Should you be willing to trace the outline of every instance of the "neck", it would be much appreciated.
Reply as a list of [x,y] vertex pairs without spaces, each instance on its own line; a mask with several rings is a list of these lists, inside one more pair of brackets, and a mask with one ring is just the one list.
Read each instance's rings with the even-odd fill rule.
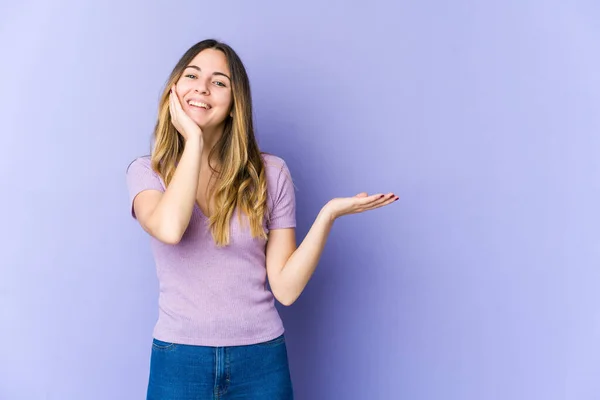
[[216,144],[220,139],[223,133],[224,126],[218,126],[220,127],[202,129],[203,146],[201,158],[202,165],[208,167],[208,158],[210,153]]

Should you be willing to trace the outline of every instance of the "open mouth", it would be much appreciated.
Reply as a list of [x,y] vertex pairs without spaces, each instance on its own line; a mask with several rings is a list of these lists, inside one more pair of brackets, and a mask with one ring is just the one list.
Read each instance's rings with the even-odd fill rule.
[[212,107],[208,104],[203,102],[193,100],[189,100],[188,103],[191,107],[201,109],[208,110]]

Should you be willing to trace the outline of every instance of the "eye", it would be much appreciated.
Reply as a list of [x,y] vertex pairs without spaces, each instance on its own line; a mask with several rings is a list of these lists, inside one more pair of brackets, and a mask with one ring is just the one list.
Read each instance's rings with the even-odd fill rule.
[[219,81],[218,81],[213,82],[219,86],[224,87],[225,87],[225,84]]
[[193,74],[188,74],[184,76],[187,77],[188,77],[193,79],[197,77]]

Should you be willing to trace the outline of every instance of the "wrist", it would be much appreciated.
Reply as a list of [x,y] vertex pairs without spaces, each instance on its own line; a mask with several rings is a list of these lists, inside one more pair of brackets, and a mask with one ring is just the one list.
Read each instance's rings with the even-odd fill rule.
[[321,210],[318,216],[330,222],[333,223],[338,217],[331,208],[329,203],[327,203]]
[[203,143],[202,138],[200,135],[191,135],[187,137],[185,141],[185,146],[191,145],[192,146],[202,146]]

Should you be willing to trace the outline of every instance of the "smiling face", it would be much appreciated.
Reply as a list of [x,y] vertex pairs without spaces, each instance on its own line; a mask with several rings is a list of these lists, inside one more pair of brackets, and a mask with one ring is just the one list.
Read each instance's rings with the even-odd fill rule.
[[221,51],[212,49],[205,49],[195,56],[184,70],[176,85],[176,91],[183,109],[203,130],[216,128],[224,124],[225,120],[230,116],[233,99],[231,87],[231,75],[225,54]]

